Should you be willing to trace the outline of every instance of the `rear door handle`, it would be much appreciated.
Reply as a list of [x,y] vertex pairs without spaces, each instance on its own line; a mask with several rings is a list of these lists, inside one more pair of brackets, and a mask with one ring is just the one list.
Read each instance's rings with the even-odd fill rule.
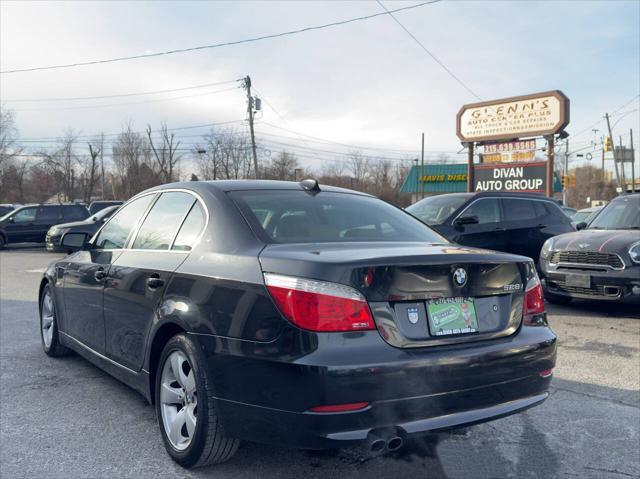
[[498,227],[497,229],[496,227],[494,231],[499,232],[504,232],[507,230],[504,228]]
[[164,280],[160,278],[158,274],[154,272],[147,280],[147,285],[149,289],[156,289],[164,285]]
[[97,281],[101,281],[106,277],[106,273],[103,268],[100,268],[94,273],[94,277]]
[[538,223],[537,228],[545,228],[548,226],[544,224],[539,224]]

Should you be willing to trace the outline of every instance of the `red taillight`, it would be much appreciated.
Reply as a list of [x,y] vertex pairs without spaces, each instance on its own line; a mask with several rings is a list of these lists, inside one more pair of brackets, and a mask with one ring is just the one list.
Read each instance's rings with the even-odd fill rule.
[[368,305],[365,298],[356,290],[348,286],[326,282],[265,273],[265,284],[280,312],[290,321],[299,327],[309,330],[327,332],[369,330],[375,329],[375,325]]
[[546,378],[551,377],[553,373],[553,369],[546,369],[548,370],[539,371],[538,374],[541,378]]
[[529,280],[525,289],[523,315],[523,321],[525,325],[532,326],[541,326],[546,325],[545,308],[543,289],[536,273],[529,279]]
[[309,409],[309,412],[322,413],[327,413],[346,412],[360,410],[367,408],[370,404],[367,402],[358,402],[356,403],[343,404],[335,405],[317,406]]

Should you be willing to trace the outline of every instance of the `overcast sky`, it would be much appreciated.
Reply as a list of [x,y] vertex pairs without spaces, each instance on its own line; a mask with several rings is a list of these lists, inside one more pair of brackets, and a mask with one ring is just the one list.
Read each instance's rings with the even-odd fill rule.
[[[437,151],[456,152],[461,148],[455,134],[455,115],[462,104],[477,101],[407,35],[388,15],[368,20],[280,38],[215,49],[92,66],[0,75],[0,93],[3,104],[15,110],[20,135],[25,138],[56,137],[70,127],[81,134],[116,133],[128,121],[142,131],[148,122],[157,127],[165,119],[171,128],[244,119],[246,110],[244,92],[231,83],[164,94],[94,100],[51,102],[16,102],[12,100],[111,95],[175,89],[226,81],[250,75],[256,90],[278,113],[265,103],[256,126],[258,139],[274,150],[283,142],[310,148],[348,151],[349,147],[302,141],[302,137],[271,125],[341,143],[395,150],[380,154],[392,157],[419,151],[419,133],[426,132],[428,159],[437,156]],[[448,0],[396,14],[398,19],[443,63],[481,98],[486,100],[560,88],[571,100],[570,146],[585,147],[594,137],[590,127],[606,113],[620,109],[614,121],[630,111],[616,126],[614,134],[626,134],[632,127],[640,138],[639,100],[640,86],[640,1],[496,2]],[[115,2],[1,2],[0,71],[117,57],[244,39],[381,12],[376,2]],[[203,129],[180,130],[185,145],[194,143]],[[324,153],[297,149],[303,161]],[[391,9],[418,2],[384,2]],[[604,122],[594,126],[604,133]]]

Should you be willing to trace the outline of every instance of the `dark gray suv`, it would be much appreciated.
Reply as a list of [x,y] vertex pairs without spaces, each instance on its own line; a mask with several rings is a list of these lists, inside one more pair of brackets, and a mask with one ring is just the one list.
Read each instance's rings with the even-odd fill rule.
[[9,243],[35,242],[43,243],[48,230],[54,225],[68,222],[84,220],[90,215],[85,206],[78,204],[41,204],[23,206],[0,218],[0,248]]

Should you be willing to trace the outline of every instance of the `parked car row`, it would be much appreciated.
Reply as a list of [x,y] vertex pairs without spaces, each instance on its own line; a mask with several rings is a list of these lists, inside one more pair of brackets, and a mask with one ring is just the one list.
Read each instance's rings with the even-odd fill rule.
[[640,302],[640,194],[621,195],[604,207],[589,208],[577,212],[570,220],[554,201],[540,196],[505,193],[463,193],[436,196],[424,199],[408,207],[407,211],[452,241],[464,245],[502,251],[527,256],[535,260],[541,274],[546,297],[550,302],[565,303],[573,298]]
[[[89,209],[82,204],[75,203],[67,204],[44,204],[20,206],[11,204],[16,207],[10,210],[0,218],[0,250],[7,244],[31,242],[40,243],[51,243],[52,247],[47,249],[53,249],[54,242],[47,241],[48,234],[54,226],[64,224],[65,228],[71,224],[77,227],[79,222],[84,222],[89,216],[114,205],[121,205],[124,201],[98,201],[90,203]],[[88,225],[95,227],[93,232],[97,231],[98,221],[89,220]],[[55,228],[52,233],[56,232]]]

